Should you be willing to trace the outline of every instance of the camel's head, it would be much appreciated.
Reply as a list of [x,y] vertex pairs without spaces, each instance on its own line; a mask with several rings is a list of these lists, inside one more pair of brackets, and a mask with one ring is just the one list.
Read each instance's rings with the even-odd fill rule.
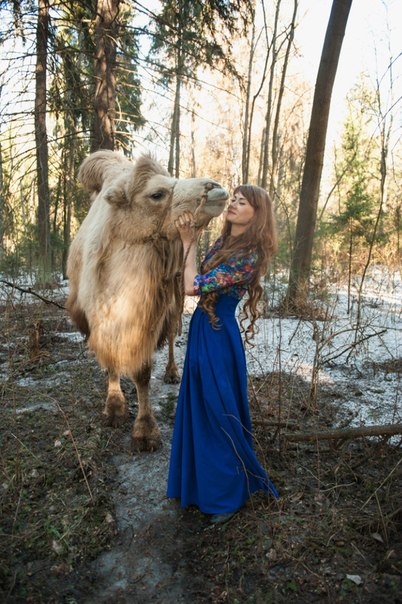
[[193,213],[196,227],[200,228],[207,225],[210,220],[223,212],[229,194],[220,184],[209,178],[200,178],[178,179],[171,177],[155,160],[148,156],[142,156],[133,164],[115,153],[102,151],[94,154],[86,162],[80,178],[88,185],[85,179],[87,172],[90,176],[88,179],[96,180],[93,175],[97,171],[102,175],[96,188],[92,187],[113,209],[114,232],[127,241],[140,241],[156,235],[162,235],[170,239],[178,238],[179,234],[173,222],[186,210]]
[[169,238],[173,238],[177,236],[178,232],[173,222],[185,211],[189,211],[194,215],[196,228],[205,227],[213,217],[217,217],[223,212],[229,193],[216,181],[206,177],[175,180],[170,213],[166,217],[163,229]]

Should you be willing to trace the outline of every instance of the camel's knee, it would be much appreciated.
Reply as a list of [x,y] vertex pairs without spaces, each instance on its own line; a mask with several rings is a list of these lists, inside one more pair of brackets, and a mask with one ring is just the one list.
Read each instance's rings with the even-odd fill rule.
[[133,378],[137,388],[143,388],[147,387],[150,381],[151,375],[151,365],[146,364],[138,371],[134,374]]

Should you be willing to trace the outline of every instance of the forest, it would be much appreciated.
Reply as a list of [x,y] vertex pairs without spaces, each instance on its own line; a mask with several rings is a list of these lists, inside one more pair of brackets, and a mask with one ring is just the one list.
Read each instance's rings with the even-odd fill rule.
[[[396,0],[307,0],[148,0],[0,0],[0,372],[3,457],[0,463],[0,593],[4,602],[231,602],[398,602],[402,594],[401,419],[402,327],[401,301],[402,57]],[[132,160],[150,153],[176,178],[210,176],[231,192],[239,183],[255,183],[268,191],[274,205],[279,247],[265,280],[260,326],[254,347],[247,350],[251,412],[258,449],[284,496],[278,506],[258,496],[238,522],[208,533],[194,509],[187,514],[169,507],[163,492],[177,390],[175,385],[162,384],[164,350],[155,355],[154,403],[160,423],[164,423],[162,451],[133,458],[128,452],[128,429],[105,427],[100,419],[105,377],[69,319],[65,306],[68,289],[67,262],[69,248],[91,204],[77,177],[82,160],[99,149],[115,150]],[[201,256],[220,232],[223,217],[218,217],[201,233],[199,248]],[[178,364],[182,363],[190,312],[185,306],[182,332],[176,340]],[[135,410],[135,392],[124,382],[126,390]]]

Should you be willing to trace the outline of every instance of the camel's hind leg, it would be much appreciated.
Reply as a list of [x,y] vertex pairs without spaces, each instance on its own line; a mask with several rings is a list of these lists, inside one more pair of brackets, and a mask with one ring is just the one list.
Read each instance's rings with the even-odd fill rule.
[[174,350],[174,346],[176,334],[176,327],[174,327],[174,331],[170,331],[168,338],[168,360],[164,376],[164,382],[170,384],[178,384],[180,381],[180,377],[177,366],[175,361]]
[[145,365],[142,370],[136,373],[133,377],[136,387],[138,399],[138,413],[132,431],[132,447],[134,451],[153,451],[161,446],[161,435],[149,401],[149,384],[151,373],[151,369],[150,365]]
[[128,416],[128,406],[120,385],[120,375],[112,370],[108,370],[108,390],[107,397],[103,413],[106,417],[106,420],[108,424],[114,427],[119,427],[125,422]]

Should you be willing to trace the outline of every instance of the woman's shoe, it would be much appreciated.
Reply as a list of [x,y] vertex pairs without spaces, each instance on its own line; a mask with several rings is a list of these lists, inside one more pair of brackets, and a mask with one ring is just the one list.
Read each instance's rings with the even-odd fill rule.
[[229,512],[231,513],[227,513],[213,514],[210,519],[210,523],[213,525],[217,525],[225,523],[233,517],[236,513],[237,512]]

